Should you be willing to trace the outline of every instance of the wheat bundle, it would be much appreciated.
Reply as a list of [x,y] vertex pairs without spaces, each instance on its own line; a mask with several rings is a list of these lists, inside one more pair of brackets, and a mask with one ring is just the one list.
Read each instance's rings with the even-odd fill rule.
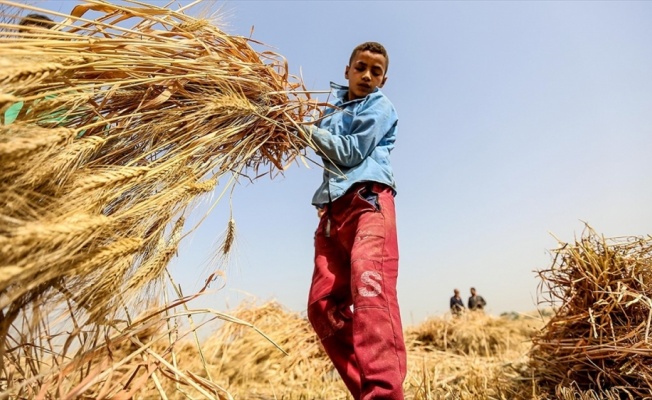
[[432,349],[428,350],[419,347],[408,350],[408,373],[404,386],[406,398],[423,399],[448,399],[471,400],[494,399],[537,399],[529,395],[532,391],[532,380],[527,378],[527,359],[524,352],[512,352],[498,356],[482,357],[456,354]]
[[618,391],[639,398],[652,396],[652,339],[650,330],[652,319],[652,237],[628,237],[607,239],[596,234],[594,230],[588,227],[586,231],[574,244],[564,243],[555,251],[555,257],[551,268],[540,272],[544,293],[551,304],[560,306],[558,311],[534,339],[531,354],[532,364],[543,388],[551,389],[556,385],[573,386],[581,390],[593,390],[597,392],[609,392]]
[[206,340],[202,345],[208,367],[215,375],[229,380],[228,392],[248,398],[271,393],[284,398],[346,398],[347,391],[332,366],[306,318],[297,313],[289,311],[276,302],[272,301],[258,306],[252,301],[244,302],[232,313],[233,317],[250,323],[265,334],[267,338],[243,324],[226,324]]
[[436,317],[430,318],[419,325],[406,330],[406,343],[410,348],[438,351],[444,351],[460,355],[480,356],[484,357],[499,356],[509,351],[524,351],[529,345],[531,339],[540,323],[539,319],[526,316],[513,320],[503,317],[496,317],[480,312],[467,312],[458,317],[450,318]]
[[[189,229],[184,221],[199,198],[213,192],[219,182],[226,189],[236,180],[281,172],[306,144],[296,133],[298,125],[315,110],[299,79],[290,75],[283,57],[268,51],[256,51],[250,39],[226,34],[206,20],[162,7],[132,2],[117,4],[94,0],[75,6],[69,16],[5,0],[0,1],[0,115],[12,108],[19,108],[15,121],[0,125],[0,357],[4,361],[4,352],[40,348],[39,337],[57,335],[54,324],[78,339],[78,347],[91,351],[124,311],[138,308],[142,299],[155,295],[167,266]],[[48,14],[60,22],[51,29],[33,28],[21,32],[17,17],[29,12]],[[38,356],[13,354],[13,362]],[[49,349],[50,353],[66,358],[64,349]]]
[[445,316],[429,318],[419,325],[406,329],[405,337],[408,354],[409,373],[406,382],[406,392],[415,392],[415,398],[427,399],[432,398],[452,398],[464,400],[475,400],[490,398],[508,399],[517,398],[526,398],[532,389],[532,382],[529,378],[526,354],[531,344],[531,337],[542,323],[540,319],[525,315],[518,318],[496,317],[480,312],[467,312],[457,317]]

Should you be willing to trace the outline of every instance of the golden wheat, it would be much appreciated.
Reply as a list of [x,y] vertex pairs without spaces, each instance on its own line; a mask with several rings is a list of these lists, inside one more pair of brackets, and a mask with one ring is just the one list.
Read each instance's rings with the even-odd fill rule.
[[[296,129],[315,110],[300,80],[288,74],[287,62],[280,56],[255,50],[247,38],[228,35],[204,18],[195,18],[167,8],[133,2],[116,5],[97,0],[77,4],[66,16],[31,6],[0,0],[0,23],[0,112],[22,105],[14,123],[0,127],[0,219],[0,294],[0,359],[10,359],[22,376],[13,375],[11,397],[37,393],[100,396],[118,395],[108,375],[94,367],[78,373],[74,388],[71,380],[52,378],[67,365],[81,365],[54,345],[51,338],[66,337],[66,348],[76,342],[83,359],[101,348],[101,343],[117,329],[112,321],[130,320],[129,315],[167,293],[161,287],[167,266],[191,228],[184,224],[200,197],[210,193],[223,178],[230,186],[242,177],[250,179],[282,171],[307,144]],[[60,22],[53,28],[19,35],[16,16],[30,12],[49,14]],[[166,363],[148,350],[133,358],[134,362]],[[214,251],[224,254],[231,250],[235,225],[230,220],[228,240]],[[37,378],[40,365],[57,365],[46,379]],[[185,384],[213,388],[207,381],[200,384],[188,378]],[[35,352],[35,348],[53,348],[49,356]],[[182,297],[169,307],[181,307],[189,298]],[[25,346],[9,343],[16,335]],[[34,360],[30,369],[20,360]]]

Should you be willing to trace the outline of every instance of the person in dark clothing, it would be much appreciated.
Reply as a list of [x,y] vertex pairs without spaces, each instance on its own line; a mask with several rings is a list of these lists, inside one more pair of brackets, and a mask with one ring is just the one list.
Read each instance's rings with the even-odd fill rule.
[[450,298],[450,308],[451,312],[454,316],[458,316],[462,314],[464,312],[465,308],[464,303],[460,295],[460,291],[458,289],[454,289],[454,294],[455,295]]
[[471,286],[470,291],[471,295],[468,300],[468,309],[473,311],[476,310],[483,310],[486,305],[486,302],[483,297],[477,294],[475,288]]

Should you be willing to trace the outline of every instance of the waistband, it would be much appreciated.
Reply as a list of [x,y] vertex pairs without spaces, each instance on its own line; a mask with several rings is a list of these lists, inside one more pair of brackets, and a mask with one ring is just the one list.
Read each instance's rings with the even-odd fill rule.
[[336,202],[346,196],[359,191],[362,189],[365,189],[374,193],[380,193],[388,189],[395,198],[396,192],[393,188],[388,185],[376,182],[370,181],[366,181],[364,182],[359,182],[354,184],[341,196],[337,199],[331,202],[325,203],[319,206],[316,206],[316,208],[321,209],[325,209],[335,202]]
[[393,196],[396,196],[396,191],[388,185],[381,183],[370,181],[360,182],[356,183],[349,188],[345,194],[346,195],[364,189],[371,191],[375,193],[379,193],[386,190],[390,190]]

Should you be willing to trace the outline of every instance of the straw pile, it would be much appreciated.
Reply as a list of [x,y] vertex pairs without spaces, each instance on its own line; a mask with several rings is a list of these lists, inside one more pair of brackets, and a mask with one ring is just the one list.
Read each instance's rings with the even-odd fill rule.
[[[553,387],[538,386],[537,371],[531,368],[528,352],[532,344],[531,337],[545,325],[547,318],[545,310],[532,314],[495,317],[479,313],[471,313],[459,319],[448,316],[433,317],[416,326],[407,328],[405,334],[408,356],[408,373],[404,385],[406,399],[417,400],[447,399],[468,400],[501,399],[562,400],[613,400],[638,397],[622,397],[623,391],[616,388],[605,390],[582,389],[575,383]],[[224,324],[202,344],[203,360],[199,360],[192,344],[180,344],[176,353],[179,366],[196,376],[204,378],[219,377],[221,385],[236,398],[259,399],[348,399],[346,390],[328,360],[304,316],[290,311],[274,301],[259,305],[251,301],[242,303],[231,317],[233,321],[250,321],[254,324]],[[470,336],[484,342],[499,341],[504,345],[494,347],[487,355],[479,355],[468,342]],[[441,336],[446,331],[446,340]],[[195,395],[190,389],[187,394]]]
[[445,316],[429,318],[420,325],[406,329],[405,338],[408,351],[409,373],[406,382],[406,392],[415,394],[415,398],[426,399],[444,398],[467,399],[498,398],[502,399],[531,398],[532,382],[529,375],[527,353],[531,345],[531,338],[543,324],[541,316],[521,315],[514,317],[504,316],[496,317],[479,312],[468,312],[458,317]]
[[231,314],[235,318],[250,323],[256,330],[243,324],[225,324],[202,344],[202,348],[206,358],[207,370],[214,376],[220,376],[231,394],[249,399],[268,398],[271,391],[279,398],[297,398],[344,399],[347,392],[337,373],[332,366],[306,318],[298,313],[291,312],[273,300],[259,306],[252,301],[247,301]]
[[466,312],[459,317],[451,318],[430,318],[417,327],[408,329],[406,342],[413,346],[433,350],[449,352],[454,354],[487,357],[500,355],[512,350],[522,351],[529,343],[539,324],[540,319],[525,315],[512,321],[506,317],[497,318],[481,312]]
[[[183,349],[177,352],[180,366],[202,377],[220,377],[220,384],[236,398],[259,399],[348,399],[346,390],[319,343],[305,316],[287,310],[276,302],[268,302],[261,305],[249,300],[240,305],[232,314],[233,318],[250,322],[249,327],[245,324],[224,324],[202,344],[203,362],[192,356],[193,348],[187,355]],[[492,317],[479,313],[473,313],[462,319],[432,318],[418,326],[407,329],[405,334],[408,353],[408,374],[404,386],[407,400],[451,398],[469,400],[492,398],[509,399],[530,397],[532,382],[528,374],[526,354],[531,344],[530,336],[542,323],[540,318],[525,316],[518,319]],[[496,349],[494,353],[484,356],[457,353],[452,345],[444,352],[438,344],[426,341],[424,337],[433,337],[445,330],[453,343],[458,335],[468,338],[473,330],[480,330],[473,337],[510,336],[503,341],[510,344]],[[488,322],[493,326],[483,331]]]
[[[45,383],[39,363],[50,357],[53,377],[71,360],[87,360],[107,338],[127,333],[132,322],[130,315],[149,307],[159,292],[166,268],[184,236],[194,227],[186,227],[185,219],[200,198],[213,192],[219,182],[223,195],[235,181],[280,173],[305,148],[305,142],[293,132],[314,109],[307,106],[309,98],[299,79],[290,76],[284,58],[267,51],[257,52],[247,38],[227,35],[206,20],[189,17],[182,12],[134,2],[124,7],[91,0],[64,15],[4,0],[0,4],[0,114],[22,102],[16,122],[0,126],[0,356],[5,377],[12,374],[18,393],[39,389]],[[27,32],[18,33],[18,17],[33,12],[47,14],[60,23],[52,29],[34,28]],[[233,239],[232,220],[222,251],[227,252]]]
[[628,398],[646,398],[652,396],[652,341],[650,329],[652,318],[652,237],[628,237],[607,239],[597,234],[588,226],[582,237],[573,244],[563,243],[555,252],[555,257],[551,268],[541,271],[542,291],[550,303],[559,306],[558,312],[534,339],[531,354],[532,364],[541,387],[552,392],[555,387],[573,387],[581,390],[607,394],[613,398],[624,395]]

